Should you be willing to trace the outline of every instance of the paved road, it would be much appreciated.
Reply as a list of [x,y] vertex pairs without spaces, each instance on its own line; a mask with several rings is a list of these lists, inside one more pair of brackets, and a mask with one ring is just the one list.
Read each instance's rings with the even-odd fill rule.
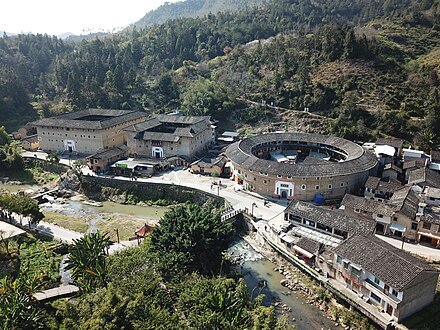
[[[405,242],[403,245],[403,250],[426,258],[431,261],[440,261],[440,250],[419,244],[409,243]],[[400,249],[402,248],[402,240],[392,237],[380,235],[375,236],[379,238],[396,247]]]

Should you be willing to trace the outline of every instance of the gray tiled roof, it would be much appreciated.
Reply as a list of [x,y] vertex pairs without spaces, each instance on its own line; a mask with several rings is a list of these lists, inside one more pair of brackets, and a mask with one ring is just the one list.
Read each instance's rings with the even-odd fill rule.
[[356,196],[349,194],[345,194],[341,204],[347,208],[360,210],[375,214],[381,214],[385,216],[391,217],[396,211],[396,207],[392,205],[382,202],[375,200],[368,199],[363,197]]
[[440,188],[440,174],[437,172],[433,170],[426,168],[422,168],[411,171],[408,176],[408,183],[411,184],[419,184],[421,185],[433,187]]
[[[157,140],[171,142],[178,142],[180,137],[194,137],[210,127],[212,123],[212,121],[209,116],[198,116],[200,117],[192,116],[170,115],[156,115],[143,122],[126,128],[125,130],[131,132],[137,132],[135,139],[148,141],[149,140]],[[173,132],[164,132],[158,127],[163,124],[177,125],[176,126]],[[181,125],[181,127],[177,126]]]
[[384,169],[385,170],[389,170],[391,169],[399,173],[402,173],[402,169],[399,167],[391,163],[387,163],[389,164],[385,164]]
[[423,158],[425,159],[420,159],[404,161],[403,166],[402,166],[404,170],[415,168],[422,168],[426,167],[427,159]]
[[402,189],[402,184],[397,180],[382,181],[380,178],[371,176],[366,180],[365,187],[386,193],[393,193],[398,190]]
[[99,151],[94,154],[87,157],[85,158],[89,159],[109,159],[115,156],[123,155],[127,150],[127,146],[119,146],[121,147],[117,147],[110,149],[103,149],[97,150]]
[[375,222],[371,221],[361,220],[346,216],[346,215],[339,211],[328,209],[330,208],[316,206],[310,203],[294,200],[289,205],[284,212],[293,214],[309,220],[311,220],[324,225],[345,231],[351,234],[372,234],[375,229]]
[[374,143],[377,145],[388,145],[396,148],[400,148],[400,150],[403,146],[403,140],[399,139],[387,138],[378,138],[376,142]]
[[366,271],[372,274],[384,282],[391,287],[399,291],[403,289],[408,285],[421,273],[425,271],[434,272],[437,271],[425,262],[371,235],[372,236],[353,236],[334,249],[334,253],[359,265]]
[[424,194],[426,197],[430,197],[438,199],[440,199],[440,188],[430,187],[426,187],[424,190]]
[[296,245],[305,250],[313,254],[316,254],[320,246],[320,243],[316,241],[303,237],[294,245]]
[[365,186],[366,188],[375,189],[378,187],[380,180],[380,178],[379,177],[369,176],[365,184]]
[[[102,109],[87,109],[85,110],[79,111],[48,118],[38,120],[32,123],[32,125],[39,126],[46,126],[87,129],[102,129],[107,128],[124,123],[128,121],[139,119],[145,117],[145,113],[137,111]],[[102,120],[81,120],[82,117],[86,117],[88,116],[103,116]]]
[[416,193],[412,190],[410,186],[407,186],[397,191],[396,191],[390,199],[390,202],[400,208],[400,212],[404,214],[411,219],[415,219],[417,213],[420,200]]
[[[333,136],[305,133],[270,133],[251,137],[232,144],[226,150],[226,156],[233,162],[258,172],[272,173],[278,175],[298,177],[309,177],[332,176],[346,175],[368,171],[372,170],[377,164],[377,159],[373,154],[365,150],[360,146],[350,141]],[[313,162],[313,164],[302,163],[294,164],[286,164],[258,158],[250,152],[254,146],[259,144],[272,142],[273,141],[294,141],[307,142],[333,146],[338,148],[346,154],[346,159],[342,162]]]
[[431,161],[436,163],[440,163],[440,151],[433,151],[435,150],[431,151]]
[[434,207],[430,206],[432,207],[425,207],[423,216],[420,218],[425,222],[426,222],[434,224],[440,224],[440,208],[438,207]]

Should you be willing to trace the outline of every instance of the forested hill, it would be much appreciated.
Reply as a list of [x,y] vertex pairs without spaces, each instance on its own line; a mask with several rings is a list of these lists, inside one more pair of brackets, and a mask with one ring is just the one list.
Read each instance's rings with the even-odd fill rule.
[[[255,130],[269,128],[273,122],[283,122],[291,129],[307,129],[336,134],[352,139],[367,140],[381,133],[401,137],[428,148],[440,146],[440,98],[439,93],[440,55],[440,0],[415,1],[411,0],[274,0],[262,6],[249,7],[233,12],[222,12],[197,18],[179,18],[147,28],[72,44],[53,37],[38,35],[23,35],[0,38],[0,123],[7,125],[10,130],[37,116],[47,116],[89,107],[135,109],[149,113],[168,112],[177,108],[189,114],[209,114],[219,119],[222,127]],[[297,111],[308,107],[313,115],[300,117]],[[279,107],[270,109],[264,102]]]
[[156,24],[160,24],[172,19],[183,17],[199,17],[204,16],[210,13],[214,14],[223,11],[235,11],[250,6],[266,3],[269,0],[187,0],[181,2],[171,3],[167,2],[155,10],[149,12],[140,20],[129,27],[128,29],[137,28],[144,28]]

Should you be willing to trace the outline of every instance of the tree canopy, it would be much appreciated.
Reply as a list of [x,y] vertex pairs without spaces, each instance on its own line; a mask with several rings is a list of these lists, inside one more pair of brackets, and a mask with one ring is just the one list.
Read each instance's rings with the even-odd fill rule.
[[196,271],[205,274],[217,273],[220,269],[222,262],[222,252],[226,250],[232,239],[234,230],[231,224],[226,222],[221,222],[220,210],[216,210],[210,205],[203,207],[188,202],[187,204],[175,206],[161,218],[157,227],[154,228],[151,237],[151,249],[156,255],[159,260],[159,264],[162,266],[161,271],[165,276],[172,276],[174,272],[179,275],[183,269],[188,272]]

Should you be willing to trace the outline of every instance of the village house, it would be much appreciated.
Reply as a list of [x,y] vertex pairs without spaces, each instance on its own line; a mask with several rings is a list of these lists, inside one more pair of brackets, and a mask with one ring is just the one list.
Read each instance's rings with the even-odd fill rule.
[[378,138],[375,143],[376,146],[390,146],[394,148],[394,153],[393,157],[398,158],[399,158],[402,152],[403,144],[403,140],[399,139],[389,138]]
[[384,179],[389,179],[398,180],[398,179],[402,180],[403,178],[402,173],[403,175],[403,170],[399,167],[391,163],[387,163],[389,164],[385,164],[383,169],[381,177]]
[[428,159],[419,159],[417,160],[413,160],[405,161],[402,166],[403,174],[405,180],[407,181],[410,173],[414,170],[421,169],[427,167],[428,161]]
[[191,172],[197,174],[205,174],[219,177],[223,174],[227,160],[224,156],[209,155],[208,155],[196,161],[191,164]]
[[101,149],[96,153],[87,157],[86,156],[87,165],[92,171],[97,172],[103,172],[108,170],[111,164],[126,157],[127,152],[127,148],[124,144],[123,146],[118,147],[106,150],[107,149]]
[[128,143],[129,153],[135,157],[140,156],[159,159],[174,156],[179,156],[184,158],[188,161],[193,160],[196,156],[206,152],[208,148],[215,140],[215,127],[210,117],[206,116],[197,117],[193,116],[169,115],[157,115],[147,120],[129,127],[124,130],[128,135]]
[[411,240],[417,240],[419,205],[420,200],[416,193],[408,186],[406,186],[395,192],[388,202],[381,202],[377,200],[372,200],[357,196],[346,194],[342,202],[345,214],[351,217],[356,217],[362,220],[374,220],[376,223],[376,231],[380,233],[391,235],[399,237],[404,237]]
[[36,126],[28,124],[18,129],[18,131],[12,133],[14,139],[20,140],[30,136],[33,136],[37,134],[37,130]]
[[438,188],[432,187],[428,187],[428,186],[423,188],[420,194],[420,196],[425,203],[430,206],[440,206],[440,189]]
[[385,200],[389,200],[396,191],[402,189],[403,185],[399,181],[391,179],[387,181],[382,180],[378,177],[370,176],[365,183],[364,196],[369,199],[376,199],[379,201]]
[[[291,243],[295,241],[294,237],[301,238],[306,238],[317,242],[326,246],[336,246],[352,235],[359,234],[374,234],[375,224],[373,221],[360,221],[356,218],[349,217],[340,211],[318,206],[305,202],[293,200],[285,210],[284,213],[285,221],[290,224],[285,232],[285,235],[280,235],[281,242]],[[316,249],[313,252],[309,251],[309,253],[315,253]]]
[[38,135],[33,135],[29,136],[22,138],[21,143],[24,150],[31,151],[35,151],[39,149],[39,144]]
[[440,151],[436,151],[432,150],[430,154],[430,163],[429,168],[436,171],[440,171]]
[[97,152],[102,149],[111,149],[126,144],[127,140],[127,134],[123,131],[127,127],[139,123],[144,120],[144,113],[136,111],[97,109],[88,109],[39,120],[31,124],[37,127],[37,131],[40,147],[43,151],[73,152],[83,154],[92,154]]
[[427,244],[432,247],[440,248],[440,208],[437,206],[428,206],[424,208],[424,214],[421,216],[418,228],[418,242],[422,244]]
[[424,187],[429,187],[440,188],[440,173],[436,171],[432,170],[428,168],[420,168],[409,172],[408,177],[408,184],[413,185],[417,185],[421,191]]
[[334,249],[334,258],[332,264],[335,270],[335,279],[343,284],[369,303],[376,306],[383,313],[387,314],[389,318],[398,322],[420,310],[433,302],[439,273],[432,267],[425,262],[373,236],[365,236],[357,235],[351,237]]

